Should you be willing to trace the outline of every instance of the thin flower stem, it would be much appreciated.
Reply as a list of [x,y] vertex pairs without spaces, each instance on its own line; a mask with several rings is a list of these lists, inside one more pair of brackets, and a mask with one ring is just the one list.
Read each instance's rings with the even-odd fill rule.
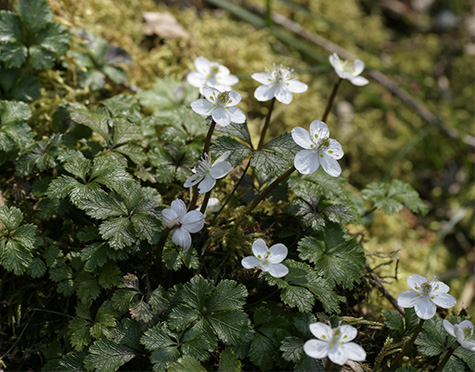
[[296,170],[295,166],[293,166],[283,174],[280,176],[273,182],[268,186],[264,190],[249,206],[244,212],[242,215],[243,216],[250,214],[259,203],[274,189],[277,185],[288,177]]
[[329,358],[325,367],[325,372],[339,372],[342,370],[342,366],[338,365],[334,363],[333,363]]
[[444,358],[441,363],[437,366],[436,372],[441,372],[452,355],[455,350],[459,345],[457,341],[455,341],[447,352]]
[[[205,154],[209,154],[209,151],[211,139],[216,125],[216,121],[212,120],[205,141],[203,152],[203,156],[204,158]],[[198,190],[196,185],[192,189],[192,197],[188,207],[188,211],[195,209],[198,198]]]
[[211,190],[206,193],[202,204],[200,210],[203,214],[204,216],[206,211],[207,205],[208,203],[210,198],[211,192]]
[[342,80],[340,77],[337,82],[336,82],[334,86],[326,108],[323,116],[322,119],[323,122],[326,122],[328,116],[330,112],[333,105],[334,99],[335,97]]
[[274,97],[271,101],[270,107],[265,120],[264,126],[262,130],[258,146],[257,148],[259,149],[263,146],[267,130],[269,126],[270,122],[271,115],[275,104],[276,98]]
[[157,274],[159,281],[160,282],[161,282],[162,276],[162,269],[163,265],[162,260],[163,249],[167,238],[171,230],[170,228],[166,227],[165,227],[162,232],[160,239],[157,245],[157,259],[158,263]]
[[394,368],[409,350],[412,346],[421,330],[425,320],[424,319],[420,319],[420,321],[412,337],[408,343],[392,362],[391,361],[390,368]]
[[251,164],[250,158],[248,162],[248,163],[242,174],[240,178],[236,184],[233,190],[228,197],[217,213],[216,213],[212,220],[209,226],[213,226],[217,218],[229,202],[243,180]]

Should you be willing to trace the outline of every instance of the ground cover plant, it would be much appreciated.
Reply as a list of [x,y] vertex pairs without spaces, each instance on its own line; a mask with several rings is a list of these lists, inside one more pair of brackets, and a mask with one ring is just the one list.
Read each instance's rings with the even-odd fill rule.
[[[258,370],[333,371],[348,370],[363,371],[474,370],[473,308],[464,293],[473,260],[464,249],[471,244],[470,220],[474,205],[464,201],[473,189],[473,133],[434,119],[409,93],[387,81],[388,76],[337,46],[318,52],[296,36],[309,40],[308,34],[294,26],[319,16],[306,2],[251,2],[247,4],[215,0],[189,9],[168,7],[190,21],[189,29],[211,22],[217,29],[233,22],[248,26],[249,39],[261,27],[271,40],[260,40],[256,48],[275,53],[260,61],[259,53],[235,60],[211,47],[198,50],[185,41],[145,38],[136,55],[108,41],[109,34],[97,34],[80,13],[97,16],[107,4],[22,0],[10,2],[0,13],[0,267],[0,365],[8,370],[76,371],[237,371]],[[439,199],[420,196],[416,189],[425,178],[405,177],[409,162],[402,160],[417,145],[435,132],[442,138],[431,163],[462,162],[460,194],[448,192],[464,206],[429,244],[414,243],[409,232],[401,252],[430,247],[426,264],[411,272],[414,263],[393,258],[400,252],[369,249],[396,234],[385,227],[394,222],[428,224]],[[396,122],[415,121],[409,129],[398,129],[407,140],[390,163],[375,140],[396,151],[374,127],[383,119],[394,122],[391,96],[380,97],[376,81],[404,102]],[[450,246],[452,237],[461,246],[452,253],[468,266],[448,285],[431,263],[441,242]],[[340,114],[346,98],[365,108],[358,120]],[[440,115],[453,114],[461,123],[473,110],[462,111],[462,98]],[[354,120],[372,129],[361,138],[356,130],[342,131]],[[139,59],[144,50],[160,60],[161,71]],[[213,34],[218,47],[227,35],[200,29]],[[350,34],[341,32],[342,41],[358,44]],[[131,9],[141,8],[132,1],[116,4]],[[373,1],[360,1],[361,8],[371,8]],[[424,158],[423,151],[414,155],[414,163]],[[153,10],[154,4],[145,2],[142,10]],[[367,60],[377,67],[375,52]],[[390,288],[399,276],[398,292]],[[434,120],[426,129],[420,121]],[[238,18],[232,21],[222,8]],[[388,265],[394,278],[388,282]],[[377,27],[373,16],[368,27]],[[451,159],[454,146],[459,157]]]

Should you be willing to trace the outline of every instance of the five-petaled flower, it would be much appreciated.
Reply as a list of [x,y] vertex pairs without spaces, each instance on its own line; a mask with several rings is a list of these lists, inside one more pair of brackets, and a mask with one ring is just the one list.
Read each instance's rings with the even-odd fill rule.
[[281,64],[278,69],[274,63],[274,69],[271,71],[266,68],[266,72],[260,73],[254,73],[251,77],[263,85],[259,86],[255,91],[254,96],[258,101],[267,101],[275,97],[280,103],[288,104],[293,100],[293,93],[304,93],[308,88],[306,84],[297,80],[293,76],[293,71],[287,68],[283,68]]
[[173,234],[172,241],[186,250],[190,247],[192,242],[190,233],[195,233],[199,231],[203,228],[205,218],[203,214],[199,211],[194,210],[187,212],[185,203],[181,199],[176,199],[171,204],[171,208],[165,209],[161,212],[163,226],[172,230],[169,232]]
[[414,307],[416,315],[420,318],[425,320],[430,319],[436,314],[436,305],[446,309],[455,306],[456,300],[452,295],[448,294],[449,286],[442,282],[435,279],[429,282],[428,278],[418,274],[414,274],[408,277],[407,282],[411,289],[403,291],[398,297],[397,300],[398,305],[405,308],[410,308]]
[[336,53],[333,53],[329,58],[330,62],[338,76],[342,79],[348,79],[353,85],[358,86],[363,86],[368,84],[369,82],[365,77],[359,76],[363,71],[365,66],[364,62],[358,59],[354,60],[346,60],[342,61]]
[[206,99],[199,99],[192,102],[191,107],[193,111],[201,115],[207,116],[211,116],[216,123],[222,126],[228,126],[231,122],[241,124],[245,122],[246,118],[244,112],[235,106],[241,101],[241,95],[236,92],[232,91],[221,92],[216,89],[208,87],[203,87],[203,94]]
[[256,239],[252,246],[252,251],[254,255],[243,258],[241,262],[243,267],[247,269],[258,268],[265,272],[267,272],[274,277],[279,278],[287,275],[289,271],[288,267],[281,263],[286,257],[288,253],[287,247],[283,244],[280,243],[273,245],[269,249],[263,239]]
[[456,338],[458,343],[463,347],[468,349],[472,351],[475,351],[474,327],[471,321],[465,320],[458,324],[453,325],[447,320],[443,320],[443,325],[448,334]]
[[221,91],[226,91],[230,90],[232,85],[238,83],[239,79],[235,76],[231,74],[228,68],[215,62],[211,62],[204,57],[197,57],[194,62],[197,71],[192,71],[187,75],[187,79],[190,84],[195,87],[200,88],[200,93],[203,94],[203,87],[207,86],[212,87]]
[[327,357],[334,363],[340,365],[344,365],[348,360],[361,361],[366,360],[366,353],[361,346],[351,341],[357,336],[357,330],[353,327],[349,325],[341,325],[336,328],[332,328],[328,325],[320,322],[310,324],[310,330],[317,339],[310,339],[304,343],[303,348],[306,354],[313,358],[321,359]]
[[293,128],[291,132],[292,137],[296,144],[305,149],[296,154],[294,161],[295,168],[302,174],[310,174],[316,171],[321,164],[325,172],[331,176],[336,177],[341,174],[341,168],[337,161],[343,157],[344,153],[339,142],[333,139],[329,138],[329,130],[326,124],[320,121],[316,120],[310,124],[310,131],[305,130],[304,128],[298,127]]
[[212,189],[216,185],[216,180],[225,177],[229,173],[232,168],[231,164],[225,160],[230,156],[230,151],[225,151],[212,165],[212,159],[206,152],[203,157],[192,170],[194,174],[188,178],[184,184],[184,187],[192,187],[199,183],[198,189],[200,193],[206,193]]

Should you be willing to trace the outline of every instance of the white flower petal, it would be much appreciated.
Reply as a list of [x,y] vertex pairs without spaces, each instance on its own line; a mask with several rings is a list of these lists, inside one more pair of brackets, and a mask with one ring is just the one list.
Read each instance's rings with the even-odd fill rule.
[[420,298],[417,302],[414,307],[415,312],[418,317],[425,320],[430,319],[435,315],[436,311],[436,306],[429,298],[424,296]]
[[329,342],[332,340],[333,336],[333,330],[330,326],[326,324],[321,322],[317,322],[317,323],[310,324],[309,328],[313,335],[319,339],[324,341]]
[[337,141],[333,139],[329,139],[329,145],[327,150],[325,151],[327,155],[337,160],[342,158],[344,154],[341,144]]
[[184,250],[188,250],[191,245],[191,241],[192,242],[190,233],[182,227],[183,228],[178,228],[173,234],[172,241],[177,245],[183,247]]
[[467,328],[471,329],[470,333],[472,336],[474,327],[471,321],[469,320],[464,320],[458,325],[460,328],[467,329]]
[[353,342],[349,342],[351,343],[345,343],[343,346],[342,344],[343,350],[350,360],[358,361],[362,361],[366,359],[366,353],[364,349],[359,345]]
[[228,107],[227,110],[229,114],[231,122],[238,124],[241,124],[245,122],[246,121],[246,117],[243,111],[240,109],[236,107]]
[[401,293],[400,294],[397,299],[397,301],[398,305],[404,308],[409,308],[414,307],[417,302],[419,301],[420,297],[421,296],[418,296],[419,293],[411,289],[410,290],[406,290]]
[[435,293],[431,293],[431,300],[437,305],[443,308],[447,309],[452,307],[456,305],[456,298],[451,295],[447,293],[439,293],[441,294]]
[[368,84],[369,82],[367,79],[361,76],[355,76],[357,77],[349,78],[349,79],[353,85],[358,86],[364,86]]
[[189,212],[185,215],[185,216],[182,221],[182,228],[186,229],[187,231],[191,233],[195,233],[199,231],[203,228],[205,219],[203,214],[199,211],[194,210]]
[[309,356],[313,358],[320,359],[324,358],[328,355],[329,347],[328,343],[318,340],[313,339],[306,341],[303,346],[305,353]]
[[273,82],[273,78],[272,75],[266,72],[262,72],[264,73],[255,73],[251,75],[252,78],[260,83],[265,85],[270,84]]
[[206,75],[209,73],[210,69],[210,61],[204,57],[200,56],[195,59],[194,64],[197,70],[198,71],[203,74]]
[[227,106],[233,106],[237,105],[241,101],[242,97],[240,94],[234,91],[230,91],[228,94],[228,101],[226,105]]
[[206,193],[212,189],[215,186],[216,182],[215,178],[213,178],[210,174],[206,174],[200,183],[198,187],[198,190],[200,194]]
[[362,61],[358,59],[354,60],[354,66],[355,70],[353,74],[356,76],[361,74],[363,72],[365,65],[366,64]]
[[330,133],[328,126],[323,122],[318,120],[314,120],[310,125],[310,130],[309,130],[311,138],[317,140],[323,139],[329,137]]
[[296,80],[290,80],[285,83],[285,84],[288,90],[293,93],[302,93],[306,91],[307,91],[308,87],[306,84],[300,81]]
[[284,104],[290,104],[293,99],[293,95],[288,88],[284,86],[279,84],[276,88],[275,92],[274,94],[276,99],[280,102]]
[[254,255],[258,258],[262,258],[266,256],[268,251],[268,248],[264,240],[262,239],[258,239],[254,241],[252,245],[252,251]]
[[347,325],[341,325],[339,328],[341,333],[340,340],[341,341],[346,343],[354,339],[357,335],[357,330],[353,326]]
[[328,353],[328,358],[334,363],[339,365],[343,365],[347,362],[348,358],[347,354],[344,351],[344,350],[340,344],[334,344],[330,349]]
[[450,287],[446,284],[440,281],[436,280],[431,280],[430,283],[432,289],[432,293],[448,293],[450,289]]
[[329,58],[330,63],[335,70],[337,72],[342,70],[342,66],[341,61],[337,53],[333,53]]
[[195,87],[199,88],[203,87],[206,83],[206,78],[201,74],[197,72],[193,71],[187,74],[187,82],[188,80],[189,84]]
[[311,150],[303,150],[296,154],[294,161],[294,165],[297,170],[302,174],[310,174],[315,172],[319,167],[320,163],[319,158],[317,153]]
[[243,258],[241,262],[242,266],[247,269],[256,268],[257,266],[257,268],[261,266],[261,261],[255,257],[253,256],[248,256],[244,258]]
[[212,167],[210,170],[210,174],[213,178],[218,179],[225,177],[230,171],[232,168],[231,164],[227,162],[223,161],[224,162],[216,162]]
[[175,199],[171,204],[171,208],[175,211],[180,218],[180,219],[184,217],[186,213],[187,209],[185,203],[180,199]]
[[443,321],[443,325],[448,334],[454,337],[456,337],[454,331],[454,327],[449,321],[444,319]]
[[270,263],[274,264],[282,262],[287,256],[288,252],[288,251],[287,247],[283,244],[280,243],[273,245],[268,249],[271,253],[268,259]]
[[256,89],[254,93],[254,97],[259,101],[267,101],[275,97],[276,86],[274,85],[261,85]]
[[333,177],[338,177],[341,173],[342,171],[340,166],[337,160],[325,154],[320,153],[320,157],[319,160],[322,167],[326,173]]
[[457,342],[461,343],[459,344],[465,348],[469,349],[467,350],[475,351],[475,341],[467,341],[461,340]]
[[311,140],[309,132],[303,128],[299,127],[294,127],[291,132],[292,138],[296,144],[305,149],[311,149],[311,145],[313,144],[312,140]]
[[219,157],[215,160],[215,164],[226,161],[229,156],[230,156],[231,152],[231,151],[227,150],[229,151],[226,151]]
[[425,278],[424,276],[417,274],[413,274],[407,278],[407,283],[410,288],[416,290],[420,290],[423,284],[427,282],[426,276]]
[[268,269],[269,274],[273,276],[273,277],[280,278],[288,274],[289,270],[288,267],[283,264],[279,263],[275,264],[270,264],[269,267],[269,271]]
[[[216,77],[217,81],[223,86],[229,87],[238,83],[240,81],[239,80],[236,76],[229,74],[227,75],[220,75]],[[230,88],[222,90],[225,91],[230,90]]]
[[214,109],[213,104],[208,101],[209,100],[203,99],[199,99],[192,102],[191,105],[192,110],[198,114],[207,116],[211,115]]
[[194,186],[202,180],[202,179],[199,174],[193,174],[193,175],[187,178],[183,186],[186,187],[190,187]]
[[226,126],[230,124],[231,120],[230,116],[226,109],[222,107],[218,107],[214,109],[212,113],[212,117],[215,122],[221,126]]
[[163,228],[164,227],[172,228],[177,222],[178,222],[179,218],[178,214],[172,209],[165,209],[161,212]]

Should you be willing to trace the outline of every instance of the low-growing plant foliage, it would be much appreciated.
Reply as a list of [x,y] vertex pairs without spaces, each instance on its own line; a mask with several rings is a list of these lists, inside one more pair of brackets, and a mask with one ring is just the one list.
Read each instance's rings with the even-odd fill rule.
[[[427,214],[428,208],[411,185],[402,181],[372,182],[361,190],[349,186],[339,166],[345,144],[329,137],[327,119],[334,97],[329,95],[328,111],[323,107],[312,108],[318,117],[304,128],[267,139],[266,133],[274,106],[291,104],[307,89],[291,70],[281,67],[257,75],[259,101],[272,100],[257,147],[233,100],[242,96],[205,87],[201,98],[199,86],[171,78],[157,78],[150,89],[128,93],[128,76],[120,64],[133,62],[125,52],[87,30],[77,31],[55,21],[48,0],[18,0],[13,11],[0,11],[0,156],[2,191],[0,197],[1,333],[11,340],[1,339],[0,365],[17,364],[13,351],[20,353],[21,366],[46,371],[114,371],[118,370],[189,371],[291,370],[300,371],[339,370],[348,358],[360,362],[364,370],[417,370],[433,365],[447,371],[474,370],[473,335],[448,335],[439,316],[421,322],[410,307],[403,315],[395,310],[384,310],[378,320],[365,318],[359,307],[369,292],[369,271],[361,236],[354,234],[348,224],[359,225],[377,209],[389,215],[407,209],[414,213]],[[65,77],[65,89],[81,91],[73,100],[61,99],[41,121],[37,119],[35,102],[51,88],[43,83],[45,70]],[[331,325],[333,339],[350,334],[362,348],[346,344],[347,356],[335,359],[330,344],[325,353],[307,348],[323,343],[321,322]],[[340,84],[366,85],[360,62],[338,61],[335,94]],[[205,77],[221,72],[226,90],[236,83],[225,67],[201,58],[196,68],[208,67]],[[24,337],[39,345],[37,349],[19,350],[9,344]],[[447,318],[455,328],[466,318],[460,315]],[[211,195],[219,200],[217,209],[206,208]],[[199,177],[210,174],[207,185],[198,187]],[[415,343],[409,351],[400,350]]]

